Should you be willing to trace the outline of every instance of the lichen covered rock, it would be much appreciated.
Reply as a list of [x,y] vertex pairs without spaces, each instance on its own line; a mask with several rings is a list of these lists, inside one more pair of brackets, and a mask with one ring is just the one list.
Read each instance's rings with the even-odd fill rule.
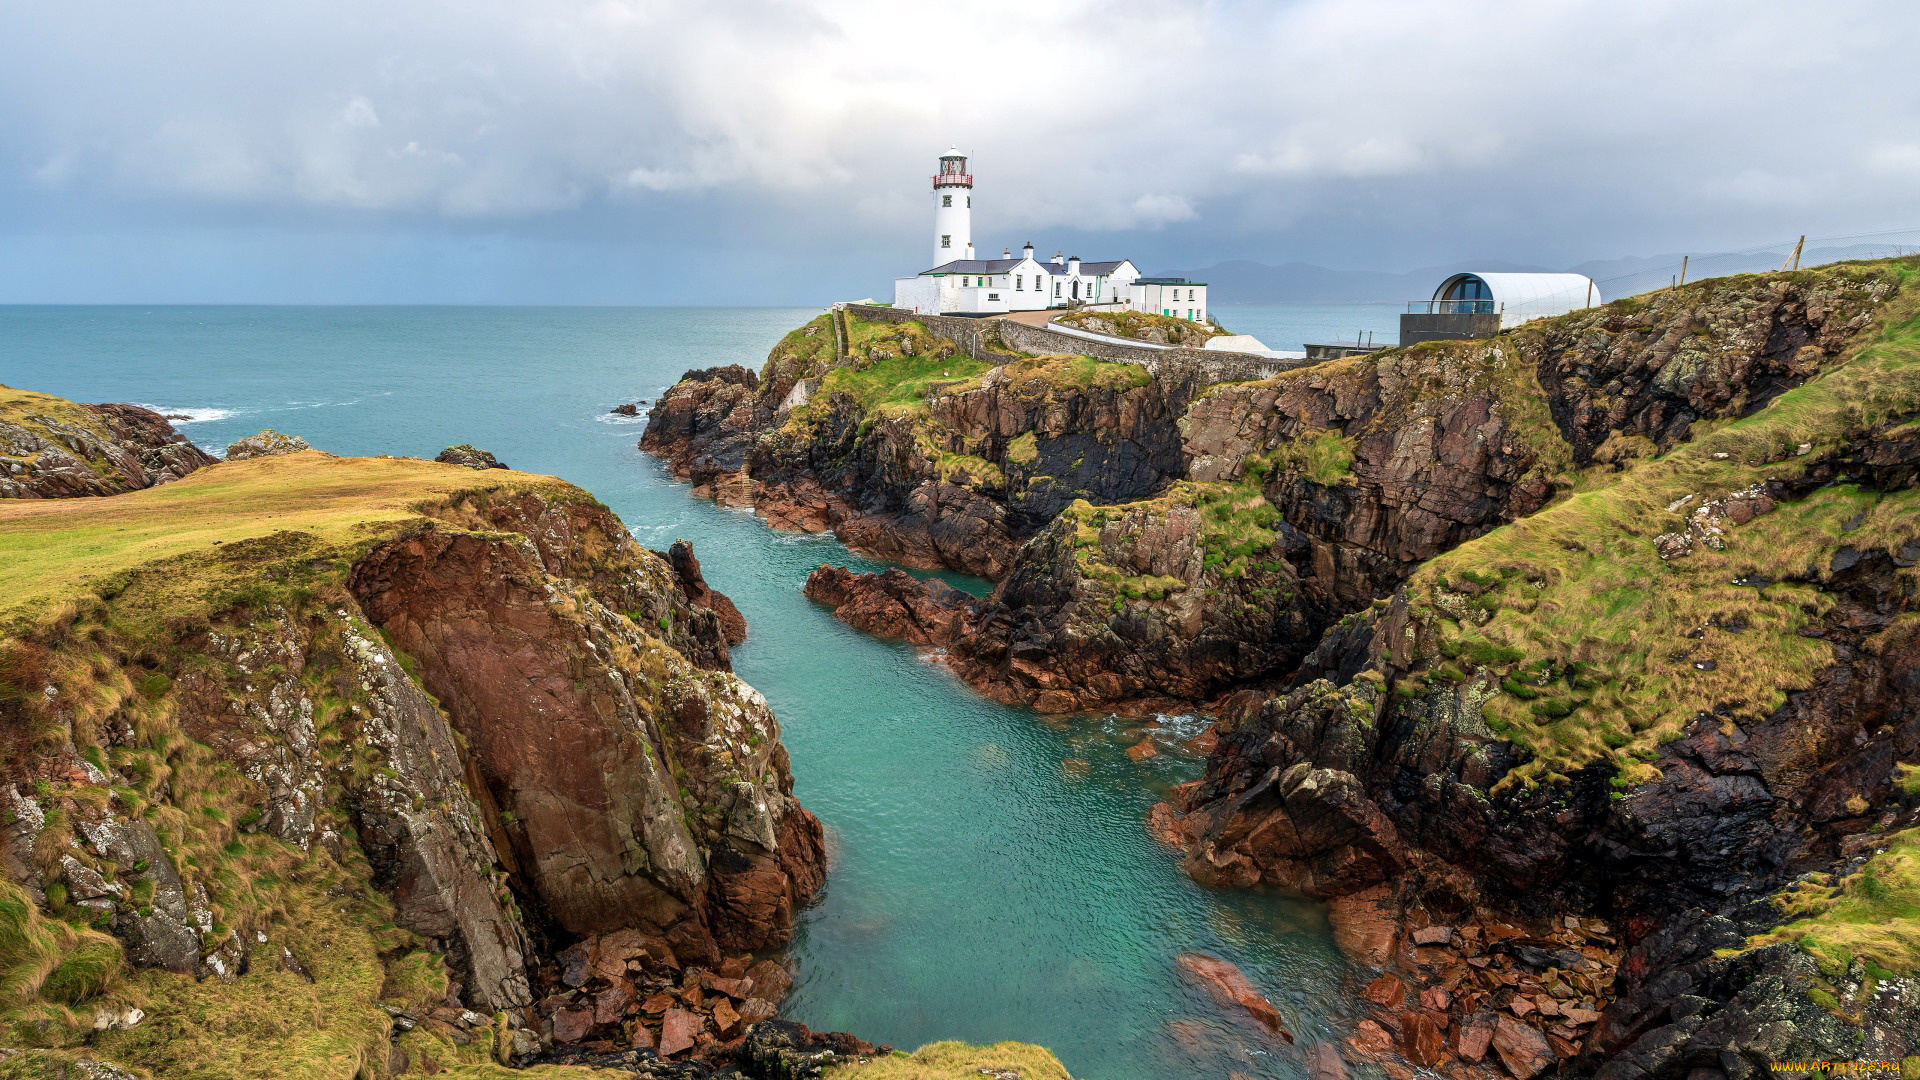
[[0,386],[0,498],[57,498],[114,494],[168,483],[215,462],[154,411],[131,405],[78,405],[55,398]]
[[[528,1062],[559,1037],[657,1041],[659,1017],[642,1012],[638,992],[741,966],[733,987],[745,990],[747,952],[785,942],[796,911],[823,883],[821,826],[796,802],[777,723],[760,695],[729,672],[725,598],[706,585],[689,547],[670,559],[643,550],[606,508],[556,480],[413,461],[274,455],[228,462],[156,502],[112,503],[118,531],[166,540],[104,547],[91,563],[67,567],[63,538],[88,529],[90,499],[40,503],[8,522],[23,557],[46,570],[33,592],[8,598],[0,650],[0,866],[25,899],[0,915],[101,928],[73,938],[49,931],[23,996],[0,1000],[0,1029],[164,1076],[199,1068],[236,1076],[353,1076],[364,1061]],[[563,976],[562,949],[617,934],[635,945],[616,967],[579,983],[584,1011]],[[709,1039],[679,1057],[716,1061],[738,1050]],[[709,1001],[698,1015],[738,1025],[739,1009]],[[152,515],[184,515],[203,531],[187,537]],[[113,945],[92,976],[76,974],[102,941]],[[771,1001],[743,994],[738,1007],[766,1019]],[[255,516],[298,528],[247,536]],[[763,992],[777,999],[784,976],[763,970]],[[87,1005],[85,1025],[53,1006]],[[652,953],[671,963],[625,967]]]
[[305,439],[276,432],[271,429],[264,429],[260,433],[237,441],[229,445],[224,456],[225,460],[234,461],[312,451],[313,447]]

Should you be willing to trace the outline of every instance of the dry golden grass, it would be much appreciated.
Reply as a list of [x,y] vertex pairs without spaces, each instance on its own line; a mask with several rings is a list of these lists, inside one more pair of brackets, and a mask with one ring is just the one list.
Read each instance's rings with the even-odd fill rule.
[[225,572],[220,551],[256,550],[262,541],[316,558],[393,533],[419,517],[416,507],[466,491],[533,487],[572,490],[556,479],[503,470],[477,471],[458,466],[409,459],[337,458],[311,452],[213,465],[171,484],[104,498],[0,501],[0,626],[80,592],[105,587],[137,568],[166,562],[176,581],[165,590],[176,603],[191,604],[196,593],[254,572],[244,559]]

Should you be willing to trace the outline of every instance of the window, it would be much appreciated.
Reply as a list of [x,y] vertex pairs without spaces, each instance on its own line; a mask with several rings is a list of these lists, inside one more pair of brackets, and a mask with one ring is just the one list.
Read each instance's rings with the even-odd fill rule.
[[989,302],[998,302],[1000,298],[999,294],[995,293],[989,293],[987,298]]
[[952,199],[951,194],[942,194],[942,207],[952,207]]
[[1024,291],[1024,275],[1014,275],[1015,291]]
[[951,234],[942,234],[940,241],[940,246],[944,249],[951,247]]
[[1054,285],[1054,297],[1058,299],[1061,295],[1061,284],[1056,281]]
[[971,203],[971,198],[969,194],[965,200],[966,207],[970,209]]

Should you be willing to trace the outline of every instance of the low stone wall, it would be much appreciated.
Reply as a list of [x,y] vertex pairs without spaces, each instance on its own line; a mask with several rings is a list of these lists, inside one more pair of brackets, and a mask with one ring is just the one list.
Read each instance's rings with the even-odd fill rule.
[[894,323],[918,322],[937,336],[957,343],[978,361],[995,362],[999,359],[986,348],[994,340],[1012,349],[1037,355],[1084,354],[1103,360],[1145,367],[1156,375],[1210,383],[1260,380],[1318,361],[1278,358],[1226,351],[1134,345],[1120,340],[1100,341],[1004,319],[927,315],[889,307],[849,304],[844,309],[856,317],[870,321]]

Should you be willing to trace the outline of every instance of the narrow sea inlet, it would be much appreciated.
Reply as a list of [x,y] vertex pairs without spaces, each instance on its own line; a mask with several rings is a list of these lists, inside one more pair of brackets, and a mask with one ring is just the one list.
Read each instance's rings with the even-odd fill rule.
[[[692,540],[710,582],[736,600],[752,629],[734,664],[775,708],[792,754],[798,797],[827,824],[833,862],[824,899],[808,911],[789,957],[799,984],[785,1011],[802,1022],[909,1049],[936,1039],[1033,1042],[1052,1048],[1078,1077],[1094,1080],[1305,1076],[1301,1057],[1181,979],[1174,957],[1194,951],[1234,961],[1279,1007],[1301,1045],[1334,1037],[1336,1013],[1353,988],[1317,905],[1279,894],[1201,889],[1142,828],[1143,815],[1168,785],[1196,777],[1199,762],[1178,745],[1200,729],[1195,719],[1048,718],[984,701],[910,648],[857,634],[800,595],[805,576],[824,561],[877,570],[830,539],[775,534],[754,518],[694,499],[636,446],[645,419],[609,414],[616,404],[653,399],[686,369],[736,363],[757,369],[774,340],[815,313],[783,309],[83,307],[0,307],[0,382],[87,402],[136,402],[190,418],[180,429],[209,449],[272,426],[338,455],[433,455],[450,444],[474,443],[521,470],[559,475],[595,493],[651,548]],[[1277,330],[1348,319],[1338,305],[1263,308],[1261,331],[1280,347],[1298,347]],[[1122,751],[1147,736],[1163,753],[1136,765]]]

